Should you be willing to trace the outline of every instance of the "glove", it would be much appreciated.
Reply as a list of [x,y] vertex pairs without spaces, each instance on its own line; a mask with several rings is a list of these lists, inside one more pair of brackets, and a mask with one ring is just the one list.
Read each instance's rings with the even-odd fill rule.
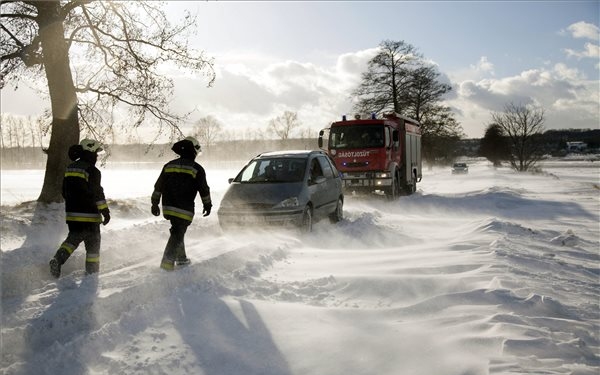
[[152,205],[151,208],[151,213],[155,216],[159,216],[160,214],[160,207],[159,209],[158,205]]
[[111,219],[110,214],[108,209],[105,209],[101,211],[101,213],[104,219],[102,223],[103,225],[107,225]]
[[205,217],[210,215],[212,206],[211,202],[203,205],[203,216]]

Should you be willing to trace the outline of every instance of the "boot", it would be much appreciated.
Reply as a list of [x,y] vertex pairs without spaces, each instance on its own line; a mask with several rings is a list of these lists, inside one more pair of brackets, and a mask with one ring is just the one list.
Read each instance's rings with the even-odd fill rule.
[[163,258],[161,262],[160,268],[169,271],[173,271],[174,269],[174,261],[167,258]]
[[177,259],[175,263],[178,266],[185,266],[190,264],[191,262],[189,258],[185,257],[186,258]]
[[60,277],[61,271],[61,265],[57,259],[56,258],[52,258],[49,263],[50,268],[50,272],[53,277],[58,278]]

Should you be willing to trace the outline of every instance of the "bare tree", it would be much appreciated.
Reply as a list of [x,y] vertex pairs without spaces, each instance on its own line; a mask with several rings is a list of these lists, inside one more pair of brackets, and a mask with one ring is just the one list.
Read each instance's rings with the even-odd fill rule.
[[512,167],[518,171],[526,171],[533,167],[542,157],[540,138],[544,130],[544,111],[541,107],[528,106],[521,104],[510,103],[505,105],[504,112],[491,112],[492,122],[496,124],[502,129],[504,134],[508,137],[510,150],[510,162]]
[[16,129],[15,118],[12,116],[7,118],[5,126],[7,128],[9,149],[10,148],[15,147],[15,143],[14,141],[16,138]]
[[317,134],[309,127],[303,127],[299,132],[300,138],[305,139],[316,138]]
[[290,136],[293,130],[297,129],[301,125],[298,119],[298,116],[296,112],[286,111],[282,115],[270,120],[269,122],[268,129],[270,132],[276,135],[282,140],[287,140]]
[[158,127],[157,137],[166,130],[172,138],[181,134],[178,125],[185,116],[174,114],[169,108],[169,100],[173,93],[173,80],[159,70],[169,63],[178,68],[205,74],[209,86],[214,80],[212,61],[199,52],[188,47],[187,39],[197,20],[188,14],[176,25],[170,25],[162,9],[162,4],[151,1],[135,1],[125,2],[80,0],[58,1],[0,1],[1,25],[0,34],[1,88],[11,81],[16,85],[25,72],[32,78],[46,78],[52,114],[51,132],[44,183],[38,202],[57,202],[63,200],[60,193],[63,172],[67,164],[67,151],[69,146],[79,141],[80,127],[89,136],[100,138],[100,134],[111,134],[103,129],[112,127],[111,119],[114,112],[128,107],[132,128],[136,128],[152,118]]
[[37,128],[33,116],[28,116],[26,120],[26,122],[29,133],[31,143],[31,147],[35,147],[36,139],[37,134],[36,133]]
[[410,72],[410,83],[405,96],[405,104],[404,113],[408,116],[420,122],[427,116],[431,117],[431,112],[439,112],[439,104],[443,95],[452,90],[451,86],[447,84],[438,81],[440,73],[431,65],[422,65]]
[[406,95],[411,84],[411,72],[417,62],[422,59],[422,55],[418,53],[415,47],[403,41],[397,41],[385,40],[379,44],[379,53],[369,61],[367,71],[362,74],[361,83],[351,95],[358,99],[355,109],[363,114],[373,112],[377,113],[393,111],[404,115],[406,105]]
[[449,156],[450,148],[462,135],[462,130],[454,115],[447,106],[441,105],[442,96],[451,90],[450,86],[439,81],[440,74],[433,65],[427,63],[415,47],[403,41],[394,41],[386,40],[379,45],[380,51],[374,58],[369,61],[367,72],[362,74],[362,80],[359,86],[353,93],[357,101],[354,109],[362,113],[379,113],[392,111],[419,121],[422,127],[423,154],[430,162],[439,156]]
[[0,148],[5,148],[5,128],[6,130],[5,123],[5,118],[6,118],[5,114],[0,113]]
[[198,120],[195,124],[193,128],[193,132],[200,142],[205,144],[207,149],[216,141],[221,134],[223,129],[223,125],[214,117],[209,115],[205,117]]

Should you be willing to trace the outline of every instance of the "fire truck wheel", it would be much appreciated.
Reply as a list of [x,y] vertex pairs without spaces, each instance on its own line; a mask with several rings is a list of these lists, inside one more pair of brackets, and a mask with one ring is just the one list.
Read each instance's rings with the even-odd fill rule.
[[310,233],[312,230],[312,210],[310,206],[306,206],[303,213],[300,224],[300,231],[303,233]]
[[416,192],[417,188],[416,189],[417,179],[416,172],[413,172],[413,180],[411,184],[407,187],[410,195]]
[[336,223],[342,220],[343,220],[343,199],[339,196],[337,203],[335,211],[330,215],[330,220],[332,223]]
[[392,180],[392,185],[387,189],[386,193],[386,197],[390,200],[396,200],[399,196],[399,184],[397,176],[393,176],[395,177]]

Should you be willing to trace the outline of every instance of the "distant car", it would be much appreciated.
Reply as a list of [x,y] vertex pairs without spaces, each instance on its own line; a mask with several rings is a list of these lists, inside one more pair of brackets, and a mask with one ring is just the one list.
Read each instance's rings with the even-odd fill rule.
[[230,186],[224,195],[217,213],[221,229],[227,230],[233,227],[272,225],[294,226],[305,232],[310,232],[314,222],[328,216],[333,223],[343,219],[343,208],[344,198],[341,177],[330,157],[322,151],[294,151],[265,152],[252,159],[238,174],[235,178],[229,180]]
[[454,163],[452,169],[452,173],[455,174],[461,174],[468,173],[468,165],[465,163]]

